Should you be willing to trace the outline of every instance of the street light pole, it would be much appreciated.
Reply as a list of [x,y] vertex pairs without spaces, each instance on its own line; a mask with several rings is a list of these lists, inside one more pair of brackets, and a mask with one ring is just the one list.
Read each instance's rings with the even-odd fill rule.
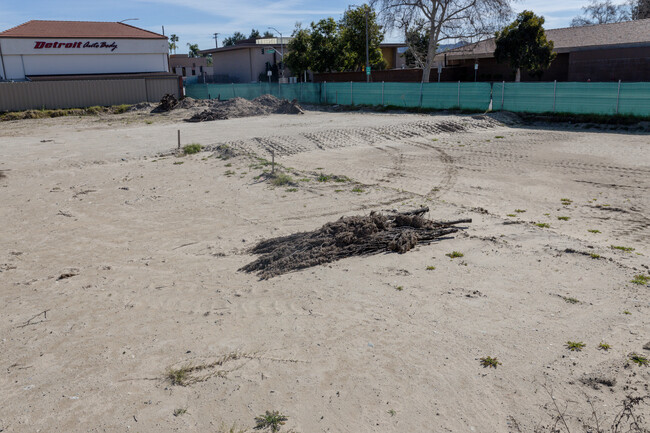
[[370,77],[369,70],[370,67],[369,62],[369,51],[368,30],[368,20],[369,8],[367,5],[365,8],[365,19],[366,41],[366,71],[367,83],[371,82],[370,81]]
[[282,64],[281,75],[283,79],[284,77],[284,49],[283,38],[282,33],[273,27],[269,27],[267,28],[275,31],[280,35],[281,43],[281,54]]

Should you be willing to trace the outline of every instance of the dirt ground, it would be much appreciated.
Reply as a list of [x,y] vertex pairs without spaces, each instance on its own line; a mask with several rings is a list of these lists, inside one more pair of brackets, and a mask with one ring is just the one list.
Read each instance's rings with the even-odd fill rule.
[[[583,423],[610,427],[626,396],[649,394],[650,368],[630,361],[632,352],[650,359],[650,286],[631,282],[638,275],[650,276],[650,134],[607,132],[564,125],[526,126],[510,115],[470,116],[308,111],[303,115],[276,115],[191,124],[182,121],[188,113],[149,114],[143,111],[111,116],[13,121],[0,124],[0,292],[0,432],[217,432],[253,430],[255,417],[274,409],[289,417],[281,432],[548,432],[560,411],[571,432],[583,431]],[[461,234],[405,253],[351,258],[263,280],[237,270],[256,258],[247,251],[259,240],[315,229],[342,216],[429,206],[429,219],[474,219]],[[276,187],[258,177],[267,168],[271,150],[293,182]],[[192,156],[173,157],[179,128],[183,144],[199,143],[208,149]],[[221,145],[239,155],[225,160],[212,150]],[[498,368],[483,368],[480,358],[497,357]],[[650,406],[639,405],[635,412],[650,421]],[[170,371],[186,371],[176,385],[167,377]],[[582,351],[569,351],[567,341],[584,342]],[[318,182],[319,175],[337,175],[341,181]]]

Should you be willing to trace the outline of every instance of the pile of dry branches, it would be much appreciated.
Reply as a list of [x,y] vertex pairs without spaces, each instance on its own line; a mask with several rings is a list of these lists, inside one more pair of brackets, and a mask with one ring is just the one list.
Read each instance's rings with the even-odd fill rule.
[[335,261],[346,257],[371,255],[383,252],[392,252],[405,253],[419,244],[428,244],[462,229],[455,225],[472,222],[470,218],[453,221],[434,221],[426,219],[421,215],[429,211],[428,207],[412,211],[385,215],[373,212],[367,216],[342,217],[338,221],[327,223],[318,230],[265,240],[254,246],[250,252],[261,256],[239,270],[247,272],[256,272],[260,278],[265,279],[293,271]]

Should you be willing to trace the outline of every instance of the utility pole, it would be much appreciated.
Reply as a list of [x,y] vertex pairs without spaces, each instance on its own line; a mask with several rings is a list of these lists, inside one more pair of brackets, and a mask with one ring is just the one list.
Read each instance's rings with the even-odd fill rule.
[[218,48],[218,37],[219,33],[215,33],[214,32],[213,37],[215,41],[215,48]]

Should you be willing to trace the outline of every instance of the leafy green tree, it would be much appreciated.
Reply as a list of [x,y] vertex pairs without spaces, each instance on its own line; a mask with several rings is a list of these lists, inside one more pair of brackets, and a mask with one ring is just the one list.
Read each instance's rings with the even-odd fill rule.
[[169,43],[169,49],[171,54],[172,50],[175,55],[178,47],[176,43],[177,41],[178,43],[179,39],[177,35],[173,34],[171,34],[169,38],[170,42]]
[[342,57],[342,49],[338,26],[336,22],[333,18],[320,19],[317,23],[311,22],[311,70],[315,72],[331,72],[343,70]]
[[497,62],[508,62],[516,72],[516,81],[520,81],[521,68],[535,75],[541,76],[542,72],[549,67],[556,55],[553,51],[553,42],[547,40],[543,27],[544,18],[537,16],[531,11],[524,11],[517,16],[515,21],[496,34],[496,48],[494,54]]
[[429,36],[430,29],[426,22],[422,19],[418,19],[412,26],[405,27],[405,41],[407,48],[403,55],[407,66],[413,68],[424,68],[427,54],[430,35]]
[[188,56],[194,58],[200,57],[199,48],[198,44],[195,44],[187,43],[188,48],[189,46],[189,51]]
[[311,35],[309,30],[303,29],[298,24],[292,34],[292,39],[288,45],[288,52],[285,56],[285,63],[293,73],[299,77],[303,76],[304,72],[310,69],[312,64],[312,58],[311,53],[312,49],[311,44]]
[[366,20],[367,18],[369,62],[373,69],[385,69],[386,63],[383,58],[380,45],[384,38],[382,27],[377,21],[377,16],[374,10],[367,5],[363,5],[354,9],[350,8],[345,13],[339,24],[340,30],[341,43],[343,48],[344,64],[346,69],[357,70],[361,70],[365,68],[366,64]]
[[274,35],[271,31],[267,30],[267,32],[266,30],[262,36],[264,38],[273,38],[274,36]]
[[251,32],[250,36],[248,36],[248,39],[258,39],[262,37],[260,34],[260,31],[256,29],[252,29]]
[[230,37],[225,38],[223,42],[223,46],[234,46],[236,43],[244,40],[248,38],[242,33],[240,32],[236,32]]

